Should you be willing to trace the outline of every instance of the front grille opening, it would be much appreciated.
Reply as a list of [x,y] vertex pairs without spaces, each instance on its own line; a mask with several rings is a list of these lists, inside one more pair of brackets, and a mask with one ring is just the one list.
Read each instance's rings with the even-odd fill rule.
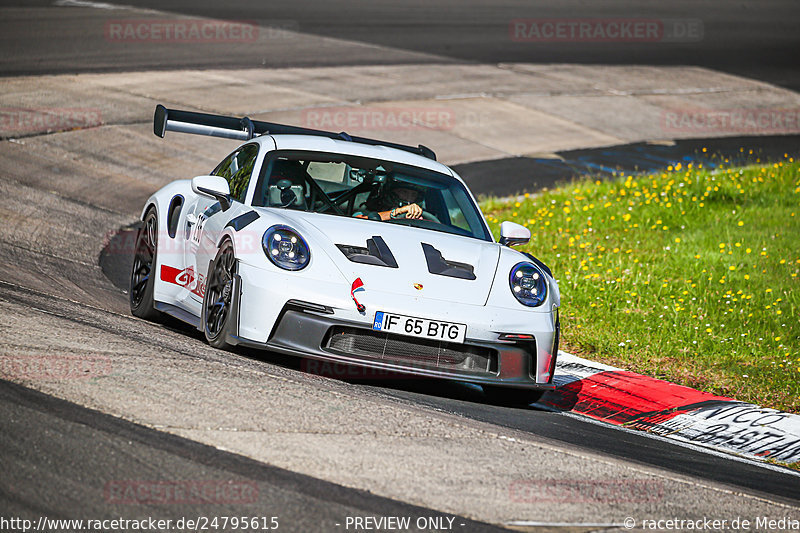
[[364,329],[340,326],[334,326],[329,332],[323,345],[326,350],[345,355],[358,356],[423,368],[430,368],[463,372],[486,373],[496,373],[498,357],[497,350],[476,346],[444,342],[384,333]]

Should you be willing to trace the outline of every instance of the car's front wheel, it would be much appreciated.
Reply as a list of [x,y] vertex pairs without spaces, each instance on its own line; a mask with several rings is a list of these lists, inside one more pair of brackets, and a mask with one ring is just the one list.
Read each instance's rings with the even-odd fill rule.
[[204,297],[202,318],[205,337],[210,345],[222,349],[228,349],[232,346],[227,342],[227,336],[232,315],[234,280],[236,273],[236,261],[233,247],[230,241],[226,240],[219,249],[217,254],[209,269]]

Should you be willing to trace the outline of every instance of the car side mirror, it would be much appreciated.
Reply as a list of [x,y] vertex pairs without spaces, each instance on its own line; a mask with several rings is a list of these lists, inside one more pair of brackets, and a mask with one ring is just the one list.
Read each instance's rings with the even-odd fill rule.
[[508,221],[504,221],[501,225],[500,234],[501,232],[500,244],[511,247],[516,245],[527,244],[530,240],[531,234],[528,228],[516,223]]
[[231,206],[231,201],[229,183],[222,177],[216,176],[205,175],[194,177],[191,182],[191,187],[194,193],[214,198],[221,203],[219,204],[224,212]]

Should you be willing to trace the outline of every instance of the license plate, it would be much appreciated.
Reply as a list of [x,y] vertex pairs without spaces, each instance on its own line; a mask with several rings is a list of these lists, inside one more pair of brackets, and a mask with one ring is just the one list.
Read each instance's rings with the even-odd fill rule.
[[460,324],[414,317],[377,311],[373,324],[373,330],[429,339],[458,343],[464,343],[467,328],[466,324]]

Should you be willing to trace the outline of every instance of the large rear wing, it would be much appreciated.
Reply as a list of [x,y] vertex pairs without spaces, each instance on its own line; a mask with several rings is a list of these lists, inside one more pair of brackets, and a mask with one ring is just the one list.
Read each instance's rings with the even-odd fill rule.
[[294,126],[253,120],[247,117],[239,118],[178,110],[168,109],[160,104],[156,106],[154,117],[154,133],[162,139],[167,131],[173,131],[246,141],[258,135],[271,134],[290,134],[318,136],[376,146],[384,146],[412,153],[436,160],[436,155],[431,149],[421,144],[416,147],[361,137],[351,136],[344,132],[337,133]]

